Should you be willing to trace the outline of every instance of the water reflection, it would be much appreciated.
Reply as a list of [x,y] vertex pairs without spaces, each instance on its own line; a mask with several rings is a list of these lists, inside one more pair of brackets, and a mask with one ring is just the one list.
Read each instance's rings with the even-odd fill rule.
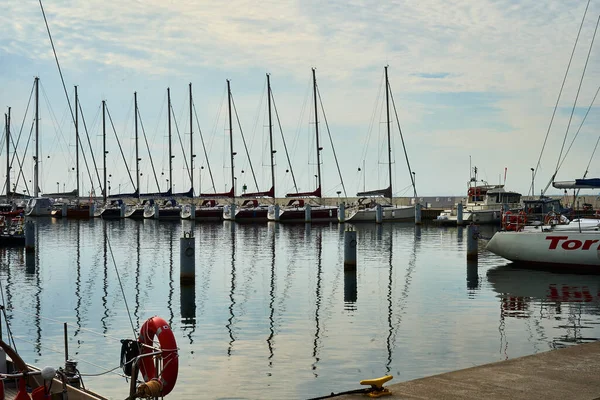
[[226,327],[229,334],[230,339],[229,344],[227,351],[227,355],[230,357],[232,354],[233,345],[236,339],[234,333],[233,328],[234,318],[235,320],[234,308],[236,303],[235,299],[236,279],[236,267],[235,263],[236,259],[236,249],[235,242],[236,244],[235,233],[236,225],[228,221],[230,226],[231,266],[231,282],[229,294],[230,304],[228,308],[230,315],[227,321]]
[[275,225],[269,231],[271,237],[270,240],[270,251],[271,263],[270,268],[269,313],[269,335],[267,339],[267,344],[269,353],[268,360],[269,360],[268,364],[269,368],[273,367],[274,348],[273,343],[275,332],[275,327],[274,316],[275,310],[274,306],[275,302],[276,278],[275,248]]
[[322,296],[321,286],[322,282],[322,234],[319,228],[317,235],[316,242],[317,264],[316,289],[315,303],[315,331],[312,356],[314,360],[311,367],[313,371],[314,376],[318,378],[318,374],[316,373],[317,365],[320,359],[319,357],[320,335],[321,328],[320,323],[320,309],[322,300],[321,296]]
[[551,320],[556,322],[551,328],[545,328],[553,331],[550,346],[554,348],[563,347],[570,343],[580,343],[599,340],[597,336],[583,335],[593,327],[591,320],[583,315],[600,315],[600,276],[564,273],[557,273],[540,270],[521,268],[512,264],[491,269],[487,272],[487,279],[494,291],[499,295],[500,301],[501,323],[506,318],[522,319],[529,322],[528,331],[533,341],[544,341],[547,335],[542,324],[542,320]]
[[356,304],[357,300],[357,267],[353,265],[344,265],[344,310],[347,311],[353,312],[357,310]]

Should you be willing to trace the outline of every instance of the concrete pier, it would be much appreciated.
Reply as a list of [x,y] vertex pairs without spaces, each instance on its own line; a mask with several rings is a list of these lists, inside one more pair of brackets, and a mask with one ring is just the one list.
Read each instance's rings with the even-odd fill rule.
[[[382,399],[460,399],[467,400],[496,399],[529,400],[533,399],[560,400],[568,399],[573,400],[584,399],[588,400],[600,398],[600,362],[600,342],[577,345],[566,348],[484,365],[400,383],[384,385],[393,393]],[[367,398],[363,395],[343,395],[335,398],[344,400]],[[339,392],[353,388],[336,388]],[[359,380],[374,377],[360,377]],[[356,388],[360,387],[357,381]]]

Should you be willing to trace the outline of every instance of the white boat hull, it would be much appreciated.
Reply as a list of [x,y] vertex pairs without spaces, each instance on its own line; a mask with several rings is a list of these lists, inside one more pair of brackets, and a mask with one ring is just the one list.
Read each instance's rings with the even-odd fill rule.
[[487,244],[486,249],[513,262],[521,262],[554,265],[600,266],[600,232],[593,230],[579,232],[566,230],[545,232],[538,229],[534,231],[512,232],[497,232]]
[[[382,207],[382,222],[409,222],[415,220],[415,210],[414,206],[402,207]],[[376,222],[376,214],[377,210],[375,206],[370,208],[358,209],[351,209],[347,210],[347,216],[345,220],[347,222]]]

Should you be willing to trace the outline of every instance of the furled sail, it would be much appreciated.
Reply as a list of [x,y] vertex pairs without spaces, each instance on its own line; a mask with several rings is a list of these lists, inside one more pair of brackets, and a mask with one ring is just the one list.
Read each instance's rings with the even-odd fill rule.
[[592,178],[588,179],[577,179],[573,181],[567,181],[553,182],[553,187],[559,189],[593,189],[600,188],[600,178]]
[[246,193],[242,194],[241,197],[269,197],[274,198],[274,187],[271,187],[269,191],[264,192]]
[[286,194],[286,197],[314,197],[321,198],[321,189],[319,186],[315,191],[311,192],[307,192],[291,193]]
[[392,198],[392,189],[390,185],[388,188],[384,189],[374,190],[361,192],[357,193],[357,197],[369,197],[380,196],[388,198]]

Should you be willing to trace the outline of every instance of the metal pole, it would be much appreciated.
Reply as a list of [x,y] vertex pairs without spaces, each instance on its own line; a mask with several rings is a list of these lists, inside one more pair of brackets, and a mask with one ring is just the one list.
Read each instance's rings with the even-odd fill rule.
[[10,161],[9,157],[10,151],[10,129],[11,111],[11,107],[8,107],[8,115],[5,114],[6,122],[6,148],[7,152],[6,157],[7,155],[6,164],[7,173],[6,184],[6,188],[7,200],[10,193],[10,182],[11,184],[10,175]]
[[317,183],[317,189],[321,188],[321,184],[320,155],[321,148],[319,144],[318,116],[317,99],[317,92],[316,73],[316,69],[314,68],[312,69],[313,79],[313,93],[314,101],[315,123],[316,144],[317,148],[317,176],[318,174]]
[[273,144],[272,123],[271,100],[270,74],[267,74],[268,98],[268,107],[269,129],[270,147],[271,167],[272,187],[274,191],[275,185],[275,177],[274,160],[274,156],[275,152],[273,149]]
[[68,338],[67,323],[65,323],[63,324],[64,328],[64,337],[65,355],[65,366],[69,358],[68,351]]
[[194,183],[193,176],[194,172],[194,160],[195,154],[194,156],[193,141],[193,108],[192,87],[192,83],[189,83],[189,95],[190,127],[190,178],[191,184],[192,196],[193,198],[194,192],[193,187]]
[[172,152],[171,128],[171,105],[170,88],[167,88],[168,100],[168,138],[169,160],[169,190],[172,194],[172,157],[173,159]]
[[233,140],[232,124],[231,101],[231,97],[230,80],[227,80],[228,98],[229,121],[230,139],[230,150],[231,156],[230,154],[231,162],[231,180],[233,191],[234,201],[235,199],[235,186],[234,167],[234,163]]
[[140,181],[139,164],[140,160],[139,156],[138,133],[138,111],[137,96],[137,92],[134,92],[135,114],[135,142],[136,164],[136,188],[138,195],[138,200],[140,197]]
[[78,120],[78,88],[79,87],[75,86],[75,122],[76,156],[76,189],[77,203],[79,203],[80,191],[79,168],[79,143]]
[[38,175],[39,145],[39,77],[36,77],[35,80],[35,144],[35,151],[34,174],[34,197],[38,197],[39,195]]
[[392,185],[392,166],[391,143],[390,125],[389,106],[389,91],[388,70],[388,66],[385,66],[385,81],[386,89],[385,87],[386,97],[386,117],[388,149],[388,168],[389,178],[390,196],[393,196]]
[[107,198],[107,186],[106,163],[106,153],[107,155],[106,146],[106,133],[105,108],[105,100],[103,100],[102,103],[102,118],[103,140],[103,169],[104,173],[103,178],[104,178],[103,197],[104,202],[106,202]]

